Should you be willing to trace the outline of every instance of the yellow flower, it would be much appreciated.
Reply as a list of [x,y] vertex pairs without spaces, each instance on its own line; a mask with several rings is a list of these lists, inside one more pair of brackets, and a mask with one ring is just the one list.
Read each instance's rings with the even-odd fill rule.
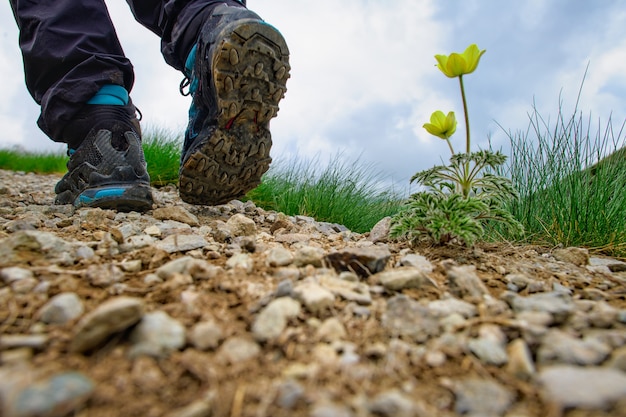
[[454,134],[456,130],[457,123],[454,112],[450,112],[446,115],[441,111],[435,111],[431,116],[430,123],[425,123],[423,126],[429,133],[442,139],[446,140]]
[[437,66],[445,75],[451,78],[454,78],[461,75],[472,73],[476,68],[480,58],[487,50],[479,50],[476,44],[471,44],[462,54],[456,53],[452,53],[448,56],[444,55],[434,55],[438,63]]

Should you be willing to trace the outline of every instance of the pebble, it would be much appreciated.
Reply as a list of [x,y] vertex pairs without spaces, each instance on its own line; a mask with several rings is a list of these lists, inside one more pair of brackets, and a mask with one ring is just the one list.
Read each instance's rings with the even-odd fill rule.
[[457,314],[467,319],[468,318],[475,317],[478,313],[476,306],[468,302],[449,296],[448,297],[440,300],[432,301],[428,303],[428,308],[432,313],[438,317],[446,317],[455,314]]
[[583,365],[596,365],[601,363],[607,358],[611,351],[609,346],[593,339],[581,339],[572,336],[558,329],[554,329],[549,331],[543,339],[542,343],[537,352],[537,361],[542,364],[556,362],[561,363]]
[[12,284],[13,282],[25,279],[33,279],[34,275],[32,271],[28,269],[19,267],[8,267],[0,269],[0,278],[7,284]]
[[193,327],[188,336],[189,340],[195,348],[203,351],[217,348],[224,337],[224,332],[221,326],[220,326],[215,322],[211,320],[198,323]]
[[293,409],[304,396],[305,390],[301,384],[296,381],[292,379],[288,379],[285,381],[280,383],[278,387],[277,392],[276,404],[281,408],[289,410]]
[[473,266],[462,265],[464,266],[452,266],[446,271],[450,292],[455,296],[459,298],[469,297],[472,298],[479,298],[488,293],[488,291],[485,285],[476,273],[476,268]]
[[202,248],[208,245],[208,243],[204,237],[193,234],[176,234],[174,235],[170,235],[155,244],[155,247],[168,253],[183,252],[187,252],[196,249]]
[[259,313],[254,322],[252,328],[252,332],[256,340],[262,342],[279,337],[287,326],[289,320],[298,316],[301,308],[299,302],[289,297],[281,297],[272,301]]
[[251,360],[259,356],[261,352],[260,346],[255,342],[246,338],[234,336],[227,339],[222,345],[219,350],[219,356],[223,358],[227,364],[237,364]]
[[3,416],[8,417],[63,417],[79,409],[90,398],[96,386],[89,378],[78,372],[63,372],[33,383],[19,384],[15,387],[11,387],[9,393],[3,396],[5,400]]
[[532,311],[543,313],[549,313],[551,316],[551,324],[559,324],[564,322],[574,310],[574,305],[570,296],[562,292],[551,292],[547,293],[540,293],[527,296],[519,296],[512,293],[504,294],[503,297],[512,307],[516,313]]
[[348,248],[328,254],[325,259],[337,272],[345,271],[351,271],[362,277],[366,277],[384,270],[392,254],[387,247],[372,246],[370,247],[362,247]]
[[382,285],[387,289],[393,291],[400,291],[404,289],[416,288],[420,288],[423,286],[429,286],[436,287],[436,285],[421,269],[413,267],[400,267],[392,270],[378,273],[370,277],[369,281],[374,284],[378,283]]
[[467,415],[488,417],[495,416],[502,416],[511,405],[515,398],[514,394],[509,390],[494,380],[481,379],[472,377],[468,377],[452,381],[444,381],[444,385],[448,386],[454,393],[456,397],[455,406],[455,411],[460,414]]
[[307,310],[316,315],[320,315],[328,311],[333,305],[335,301],[335,296],[331,291],[314,282],[308,281],[310,282],[302,282],[294,287],[294,297],[303,303]]
[[88,314],[82,317],[76,326],[75,333],[70,345],[70,349],[75,352],[84,352],[93,349],[103,342],[111,335],[126,329],[136,323],[141,319],[143,312],[144,304],[142,299],[122,296],[110,299],[101,304]]
[[74,293],[60,293],[49,300],[39,311],[37,315],[42,322],[49,324],[64,324],[81,316],[84,311],[84,306],[79,296]]
[[166,207],[160,207],[154,210],[153,210],[152,214],[155,219],[162,220],[172,220],[190,225],[191,226],[199,226],[199,221],[197,217],[184,208],[179,206],[168,206]]
[[416,406],[406,395],[395,389],[387,391],[385,391],[379,394],[369,403],[368,408],[371,413],[377,416],[386,417],[413,417],[416,413]]
[[526,342],[522,339],[516,339],[509,344],[507,349],[508,357],[507,371],[514,375],[516,377],[523,380],[527,380],[534,376],[536,372],[530,350]]
[[588,250],[584,248],[572,247],[567,248],[563,248],[555,249],[552,253],[555,259],[559,261],[571,263],[577,266],[583,266],[588,264],[590,256]]
[[316,332],[316,339],[323,342],[333,342],[341,340],[346,338],[347,334],[346,330],[344,326],[338,318],[334,317],[325,320],[319,327]]
[[155,311],[143,315],[140,322],[136,325],[129,338],[134,345],[135,352],[147,348],[146,352],[158,352],[158,354],[180,349],[185,345],[186,339],[185,327],[179,321],[172,318],[163,311]]
[[268,266],[273,267],[280,267],[289,265],[293,262],[294,258],[292,252],[282,246],[278,246],[271,249],[267,254],[266,262]]
[[607,409],[615,402],[626,397],[626,374],[615,369],[602,367],[581,367],[565,365],[557,365],[544,368],[539,372],[538,378],[545,388],[544,399],[558,403],[564,408],[601,409]]
[[396,295],[388,300],[386,310],[382,318],[382,326],[388,330],[392,337],[398,336],[407,337],[418,343],[425,342],[430,337],[438,335],[440,331],[438,320],[432,315],[429,309],[410,298],[404,295]]
[[242,214],[238,213],[227,219],[226,226],[234,237],[241,236],[252,236],[256,234],[256,223],[252,219]]
[[504,347],[499,343],[490,338],[481,337],[471,339],[468,343],[468,347],[472,353],[473,353],[483,362],[490,365],[502,366],[508,362],[508,355]]

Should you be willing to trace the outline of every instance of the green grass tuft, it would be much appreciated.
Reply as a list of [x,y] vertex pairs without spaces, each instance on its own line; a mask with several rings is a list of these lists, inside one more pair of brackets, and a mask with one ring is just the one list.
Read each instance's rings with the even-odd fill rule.
[[10,170],[15,171],[32,172],[40,174],[58,173],[62,173],[67,170],[66,165],[68,158],[65,153],[55,152],[29,152],[16,148],[11,149],[0,149],[0,169]]
[[560,105],[558,115],[554,124],[547,121],[533,108],[528,129],[524,132],[509,133],[512,147],[508,168],[508,173],[520,194],[520,199],[510,202],[510,209],[516,218],[523,224],[527,234],[526,241],[543,244],[587,247],[593,250],[616,256],[626,256],[626,216],[623,211],[626,206],[626,151],[623,134],[626,121],[615,131],[610,118],[604,128],[599,121],[596,129],[592,129],[592,118],[585,119],[575,111],[572,117],[565,116]]
[[144,153],[147,163],[147,167],[151,180],[152,185],[157,186],[161,186],[169,184],[177,184],[180,164],[180,157],[182,145],[182,136],[164,128],[149,127],[144,131],[142,140]]
[[339,154],[323,167],[318,158],[304,160],[295,158],[285,161],[276,161],[264,177],[261,185],[247,194],[260,207],[270,210],[275,210],[290,215],[304,215],[313,217],[317,220],[341,224],[356,232],[367,232],[382,218],[396,213],[399,207],[400,200],[393,192],[380,190],[380,185],[383,180],[382,175],[370,166],[361,164],[358,160],[351,162],[347,162]]

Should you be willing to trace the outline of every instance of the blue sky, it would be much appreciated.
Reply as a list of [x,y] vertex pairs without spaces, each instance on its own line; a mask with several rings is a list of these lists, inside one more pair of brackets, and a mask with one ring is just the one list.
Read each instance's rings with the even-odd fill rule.
[[[498,0],[416,0],[406,1],[374,0],[248,0],[249,7],[283,32],[291,50],[292,76],[277,119],[272,120],[275,158],[292,156],[329,158],[340,153],[346,158],[371,164],[397,184],[404,185],[415,172],[449,157],[446,143],[427,134],[421,127],[435,110],[455,111],[460,120],[462,109],[457,80],[449,79],[436,69],[433,55],[462,51],[473,42],[486,51],[476,72],[465,77],[474,145],[486,147],[488,135],[496,147],[507,148],[508,139],[498,124],[513,132],[526,130],[534,101],[542,116],[555,118],[561,99],[564,111],[571,114],[587,64],[589,68],[582,93],[580,111],[605,125],[610,115],[615,126],[621,126],[626,117],[626,0],[532,0],[513,2]],[[179,73],[166,65],[159,53],[159,39],[134,21],[124,0],[106,0],[125,52],[135,65],[136,83],[131,95],[144,114],[144,126],[164,127],[178,133],[184,131],[189,98],[178,95]],[[63,149],[45,137],[35,125],[39,110],[25,89],[15,26],[8,2],[0,4],[0,95],[0,147],[20,146],[30,150]],[[453,141],[458,150],[463,147],[464,126],[460,123]]]

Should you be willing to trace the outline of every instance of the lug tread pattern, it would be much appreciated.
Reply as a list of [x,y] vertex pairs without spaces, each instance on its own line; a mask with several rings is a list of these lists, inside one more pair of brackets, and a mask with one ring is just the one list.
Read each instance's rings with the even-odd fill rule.
[[284,96],[290,72],[287,46],[282,36],[275,28],[259,20],[247,20],[231,23],[224,31],[220,42],[210,49],[212,78],[218,110],[217,125],[205,129],[205,138],[198,143],[182,165],[179,180],[181,198],[188,203],[216,205],[225,203],[246,193],[260,184],[262,175],[268,170],[271,161],[270,152],[272,142],[268,122],[277,115],[279,102]]

